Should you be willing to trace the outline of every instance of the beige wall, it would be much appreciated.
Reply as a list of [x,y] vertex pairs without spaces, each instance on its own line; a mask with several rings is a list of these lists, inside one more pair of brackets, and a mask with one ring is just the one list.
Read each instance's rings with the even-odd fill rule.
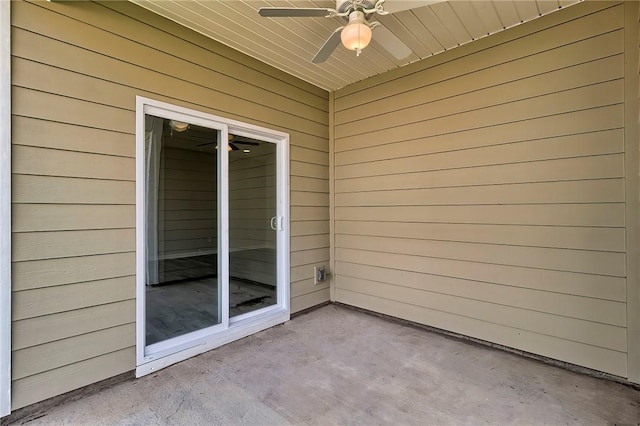
[[328,165],[328,93],[240,54],[127,2],[17,2],[12,3],[13,133],[13,395],[12,410],[135,368],[135,128],[135,95],[139,95],[290,133],[291,140],[291,304],[294,312],[329,299],[328,286],[313,286],[312,266],[329,260]]
[[[628,342],[628,285],[637,287],[637,281],[627,282],[625,199],[625,142],[633,149],[629,155],[637,156],[637,139],[625,141],[625,102],[637,113],[637,92],[625,92],[625,8],[622,4],[588,2],[421,62],[353,85],[336,92],[334,104],[335,136],[335,297],[337,301],[629,378],[628,359]],[[637,17],[626,33],[636,38],[627,59],[637,66]]]

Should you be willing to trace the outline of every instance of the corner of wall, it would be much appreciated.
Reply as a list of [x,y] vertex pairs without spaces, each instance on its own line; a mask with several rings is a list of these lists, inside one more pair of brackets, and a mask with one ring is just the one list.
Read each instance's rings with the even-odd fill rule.
[[625,12],[625,75],[625,113],[624,117],[625,139],[625,192],[626,206],[625,211],[626,221],[625,225],[627,252],[626,262],[627,274],[627,332],[628,346],[627,371],[629,380],[636,383],[640,383],[640,246],[640,184],[639,107],[640,86],[639,49],[639,7],[638,2],[624,2]]
[[0,417],[10,414],[11,410],[11,249],[11,39],[11,23],[10,16],[11,2],[4,1],[0,3],[0,337]]
[[334,135],[335,121],[335,91],[329,92],[329,202],[330,238],[330,273],[329,277],[330,291],[330,301],[335,301],[335,219],[335,139]]

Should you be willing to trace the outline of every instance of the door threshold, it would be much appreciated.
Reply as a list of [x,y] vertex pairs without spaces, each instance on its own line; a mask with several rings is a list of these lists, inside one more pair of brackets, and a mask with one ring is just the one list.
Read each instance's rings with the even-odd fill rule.
[[157,358],[140,365],[136,369],[136,378],[144,376],[155,372],[161,369],[195,356],[248,336],[258,332],[286,322],[291,318],[288,310],[281,308],[267,314],[252,317],[236,323],[232,325],[226,330],[204,338],[200,338],[191,342],[186,348],[178,352],[174,352],[165,356]]

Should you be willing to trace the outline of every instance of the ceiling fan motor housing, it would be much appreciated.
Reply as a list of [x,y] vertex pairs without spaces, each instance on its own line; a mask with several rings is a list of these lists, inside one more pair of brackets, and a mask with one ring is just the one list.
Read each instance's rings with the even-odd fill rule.
[[[336,0],[336,10],[340,13],[344,13],[355,10],[373,9],[377,3],[369,0]],[[370,19],[370,15],[366,15],[366,19]]]

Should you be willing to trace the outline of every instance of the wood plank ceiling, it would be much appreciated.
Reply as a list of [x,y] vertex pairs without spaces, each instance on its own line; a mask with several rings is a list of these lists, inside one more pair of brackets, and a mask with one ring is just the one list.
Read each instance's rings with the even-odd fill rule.
[[329,91],[333,91],[352,83],[431,56],[559,10],[583,0],[450,0],[373,18],[381,23],[407,45],[413,52],[403,59],[397,59],[376,42],[376,30],[373,31],[373,40],[360,56],[340,45],[326,62],[316,65],[310,61],[330,34],[346,22],[341,18],[262,18],[256,11],[261,7],[312,7],[335,8],[335,1],[328,0],[269,0],[129,0],[141,6],[288,73]]

